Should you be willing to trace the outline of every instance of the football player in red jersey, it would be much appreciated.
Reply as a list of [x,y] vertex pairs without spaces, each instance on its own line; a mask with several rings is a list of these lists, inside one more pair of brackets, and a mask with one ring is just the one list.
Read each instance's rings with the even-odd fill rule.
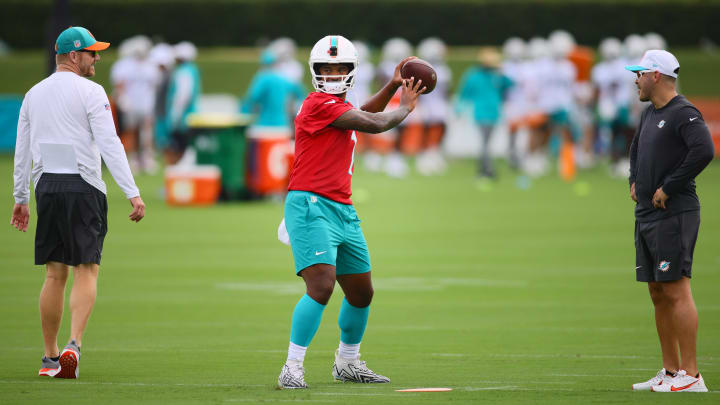
[[[306,388],[303,364],[306,350],[319,326],[322,314],[337,281],[345,294],[338,320],[341,332],[339,348],[336,352],[332,375],[337,380],[365,383],[382,383],[391,381],[386,377],[375,373],[360,360],[359,348],[367,322],[373,291],[371,280],[369,252],[351,198],[351,179],[354,168],[354,152],[357,139],[355,131],[378,134],[397,126],[414,108],[423,89],[421,81],[401,79],[400,68],[410,57],[399,63],[391,80],[358,110],[345,100],[346,93],[352,87],[358,64],[357,52],[350,41],[340,35],[330,35],[317,42],[311,52],[309,64],[315,90],[305,99],[295,120],[295,158],[286,199],[284,224],[294,257],[296,274],[304,279],[307,292],[296,305],[293,313],[288,358],[278,379],[280,388]],[[393,94],[402,86],[401,104],[393,111],[383,112]]]

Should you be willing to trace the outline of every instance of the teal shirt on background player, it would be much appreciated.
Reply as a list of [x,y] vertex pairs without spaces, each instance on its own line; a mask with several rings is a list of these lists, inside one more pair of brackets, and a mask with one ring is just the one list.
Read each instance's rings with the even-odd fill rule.
[[[170,133],[174,131],[183,131],[187,130],[187,124],[186,120],[188,115],[196,111],[199,97],[201,93],[201,79],[199,70],[196,64],[190,61],[186,61],[177,66],[171,75],[167,98],[167,128]],[[183,103],[179,99],[183,97],[188,97],[187,101]],[[189,83],[189,88],[184,89],[185,83]]]
[[474,118],[477,123],[483,125],[493,125],[499,121],[501,114],[502,104],[504,96],[513,84],[512,80],[507,77],[496,70],[487,68],[482,66],[473,66],[466,71],[461,78],[458,88],[458,97],[460,101],[470,103],[474,111]]
[[[253,77],[242,106],[242,113],[259,113],[255,125],[267,127],[290,127],[289,119],[291,115],[288,113],[292,100],[302,100],[306,97],[307,93],[299,84],[292,82],[268,66],[260,71]],[[272,65],[275,61],[274,57],[266,52],[261,56],[261,64],[266,65]]]

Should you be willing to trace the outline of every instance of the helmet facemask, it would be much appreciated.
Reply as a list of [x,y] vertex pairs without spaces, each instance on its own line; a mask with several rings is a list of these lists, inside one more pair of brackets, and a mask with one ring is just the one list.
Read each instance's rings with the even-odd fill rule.
[[338,63],[346,66],[349,71],[347,75],[322,75],[319,70],[319,67],[328,63],[323,62],[313,63],[312,80],[313,85],[317,91],[332,94],[340,94],[345,93],[353,87],[357,64],[358,63]]
[[[357,51],[352,43],[344,37],[335,35],[325,37],[316,43],[311,52],[309,63],[310,71],[312,78],[312,83],[316,91],[331,94],[341,94],[345,93],[353,87],[355,75],[357,71],[358,61]],[[328,64],[339,64],[348,67],[348,73],[344,75],[320,75],[320,66]]]

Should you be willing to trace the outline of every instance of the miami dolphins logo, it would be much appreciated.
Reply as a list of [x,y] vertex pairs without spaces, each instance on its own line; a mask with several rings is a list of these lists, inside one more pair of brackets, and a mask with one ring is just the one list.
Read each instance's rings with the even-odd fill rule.
[[661,261],[659,265],[658,266],[658,270],[665,272],[669,271],[670,267],[670,262],[666,261]]
[[661,120],[657,125],[658,128],[662,128],[665,124],[665,120]]

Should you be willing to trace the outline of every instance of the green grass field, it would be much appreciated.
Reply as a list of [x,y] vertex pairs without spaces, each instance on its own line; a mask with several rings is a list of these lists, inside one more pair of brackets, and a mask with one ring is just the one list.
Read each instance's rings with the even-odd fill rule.
[[[243,97],[254,74],[258,68],[259,50],[255,48],[204,48],[199,51],[198,62],[203,78],[203,93],[229,93],[239,97]],[[720,54],[705,52],[695,48],[672,49],[683,67],[680,81],[681,93],[694,97],[720,97],[720,81],[714,79],[716,73],[720,68]],[[7,79],[0,80],[0,94],[6,93],[22,95],[46,75],[46,54],[40,51],[20,51],[8,56],[0,58],[0,77]],[[457,84],[463,72],[474,63],[478,47],[453,47],[449,49],[448,63],[453,73],[453,89]],[[117,60],[116,48],[112,47],[107,51],[102,53],[102,58],[97,67],[97,75],[94,80],[103,85],[108,93],[113,90],[109,79],[111,65]],[[307,74],[307,58],[310,48],[300,48],[296,54]],[[306,75],[305,85],[307,89],[311,90],[310,76]],[[380,56],[375,52],[372,62],[377,63]]]
[[[390,385],[367,386],[333,383],[330,373],[339,332],[336,321],[342,296],[338,287],[306,359],[308,391],[276,391],[276,378],[285,359],[292,308],[303,292],[303,282],[294,275],[290,249],[276,241],[276,228],[283,212],[279,202],[221,204],[207,208],[170,208],[161,200],[162,177],[139,176],[137,180],[148,207],[146,218],[137,225],[126,218],[131,208],[109,176],[110,231],[105,243],[97,303],[84,339],[80,379],[74,382],[36,377],[42,348],[37,299],[44,275],[41,267],[32,265],[34,225],[25,235],[6,225],[0,229],[0,335],[4,348],[0,379],[0,403],[38,403],[50,399],[73,404],[140,403],[298,403],[327,404],[549,403],[554,404],[677,402],[676,398],[630,390],[631,383],[650,378],[661,366],[652,309],[645,285],[634,281],[633,210],[625,182],[608,178],[604,167],[581,173],[578,181],[589,184],[589,195],[579,196],[575,184],[565,184],[552,175],[534,182],[529,190],[516,189],[514,175],[507,169],[491,192],[481,192],[473,184],[474,162],[456,160],[445,177],[425,178],[414,175],[402,182],[366,172],[359,166],[354,181],[357,207],[371,251],[376,294],[361,352],[370,367],[392,378]],[[703,219],[695,254],[693,286],[700,317],[699,364],[711,393],[692,396],[697,403],[720,402],[720,308],[717,298],[720,275],[720,162],[714,162],[698,179]],[[12,157],[0,156],[6,222],[11,214]],[[399,393],[394,390],[415,387],[451,387],[450,393]],[[60,337],[62,346],[70,331],[67,311]]]

